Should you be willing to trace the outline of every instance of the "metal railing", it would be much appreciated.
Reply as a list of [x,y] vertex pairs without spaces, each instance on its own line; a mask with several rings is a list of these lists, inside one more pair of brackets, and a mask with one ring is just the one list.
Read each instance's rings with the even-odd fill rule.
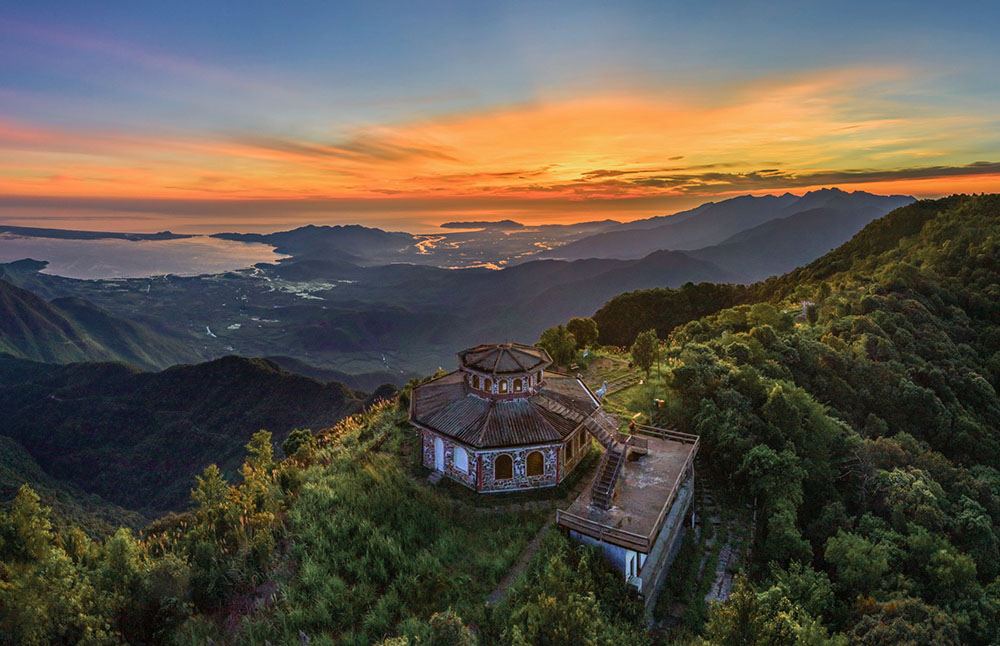
[[650,544],[649,537],[616,528],[561,510],[557,510],[557,525],[574,530],[603,542],[609,542],[641,552],[648,553]]
[[645,435],[656,438],[676,441],[689,444],[698,442],[699,436],[692,434],[643,424],[639,424],[634,427],[634,433]]

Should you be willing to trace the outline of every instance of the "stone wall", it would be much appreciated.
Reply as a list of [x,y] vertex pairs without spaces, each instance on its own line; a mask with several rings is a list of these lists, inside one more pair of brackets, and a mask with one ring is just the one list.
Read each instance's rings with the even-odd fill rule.
[[564,444],[562,448],[563,454],[563,464],[560,470],[559,476],[560,482],[566,478],[573,470],[576,466],[590,451],[592,444],[592,438],[585,429],[579,429],[570,441],[576,443],[577,434],[581,434],[584,438],[584,445],[580,448],[574,448],[571,459],[564,456],[568,455],[567,446]]
[[468,447],[464,447],[468,455],[468,473],[462,471],[454,465],[454,452],[458,444],[449,437],[421,429],[422,443],[423,465],[430,469],[435,469],[435,458],[434,439],[440,437],[444,446],[444,473],[449,477],[473,489],[476,489],[477,457],[476,452]]
[[[558,484],[558,465],[560,444],[551,444],[531,447],[482,451],[478,453],[482,471],[480,491],[499,491],[525,489],[552,486]],[[509,455],[512,459],[513,465],[513,477],[509,479],[497,480],[494,476],[494,460],[501,454]],[[528,476],[526,472],[527,455],[535,451],[541,451],[544,461],[543,475],[537,476]]]
[[[435,469],[435,458],[434,439],[441,438],[444,449],[444,474],[453,479],[471,488],[476,489],[477,471],[482,470],[479,491],[501,491],[526,489],[553,486],[563,479],[567,472],[558,464],[562,444],[543,445],[531,447],[477,451],[463,446],[468,454],[469,462],[469,470],[467,474],[454,466],[454,452],[458,444],[451,438],[426,430],[421,430],[422,446],[422,462],[425,468]],[[494,479],[494,459],[501,454],[509,455],[512,459],[513,466],[511,479],[498,480]],[[542,476],[527,476],[527,456],[534,451],[542,452],[544,463]],[[573,467],[580,460],[580,455],[574,454]]]

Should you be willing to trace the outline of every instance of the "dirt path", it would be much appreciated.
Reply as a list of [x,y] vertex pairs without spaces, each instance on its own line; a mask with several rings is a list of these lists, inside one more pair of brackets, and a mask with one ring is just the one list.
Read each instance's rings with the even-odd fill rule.
[[520,574],[537,553],[546,534],[554,528],[555,514],[550,514],[545,523],[524,549],[515,564],[508,572],[488,598],[489,605],[495,605],[501,602]]

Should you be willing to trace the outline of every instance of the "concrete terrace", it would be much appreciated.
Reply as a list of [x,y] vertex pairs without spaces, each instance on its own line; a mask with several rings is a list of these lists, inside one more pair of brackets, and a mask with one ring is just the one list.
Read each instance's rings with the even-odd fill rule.
[[624,478],[610,508],[605,511],[590,504],[593,482],[588,485],[567,510],[558,514],[558,521],[560,525],[604,542],[645,553],[649,553],[666,518],[668,511],[693,464],[693,460],[698,448],[698,437],[667,430],[639,427],[639,433],[656,433],[660,437],[648,437],[648,454],[626,460],[623,473]]

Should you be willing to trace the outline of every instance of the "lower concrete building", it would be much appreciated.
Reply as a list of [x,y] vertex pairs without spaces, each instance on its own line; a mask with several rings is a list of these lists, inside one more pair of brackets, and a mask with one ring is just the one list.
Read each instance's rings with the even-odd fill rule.
[[567,510],[557,512],[557,524],[576,540],[599,547],[605,556],[642,595],[649,611],[655,603],[655,597],[669,566],[679,536],[692,502],[695,482],[694,461],[699,445],[698,436],[668,430],[639,426],[635,435],[622,438],[623,452],[617,457],[614,449],[609,450],[594,479]]

